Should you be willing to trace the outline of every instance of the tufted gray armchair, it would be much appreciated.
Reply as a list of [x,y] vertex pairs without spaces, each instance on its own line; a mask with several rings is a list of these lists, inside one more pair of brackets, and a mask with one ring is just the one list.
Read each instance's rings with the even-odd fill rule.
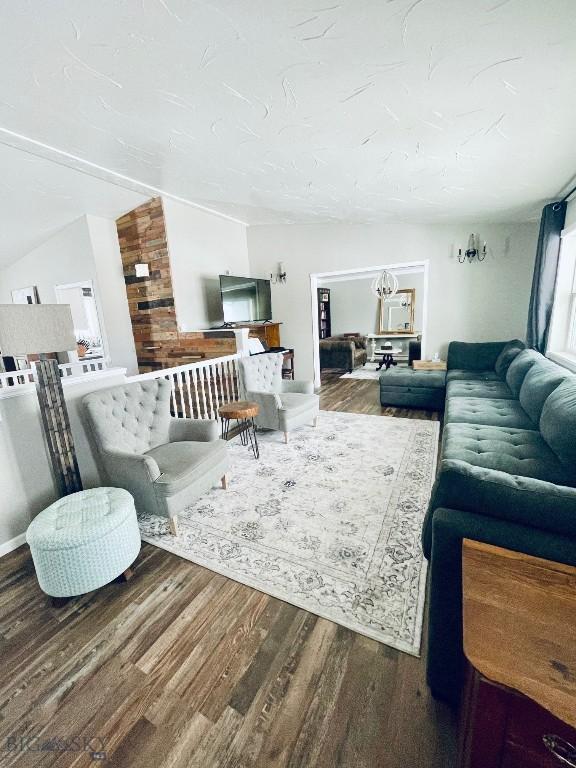
[[219,481],[226,489],[226,473],[229,467],[226,443],[219,439],[218,422],[199,420],[173,418],[170,413],[171,384],[165,379],[152,379],[89,393],[83,399],[83,405],[107,482],[112,486],[126,489],[134,496],[137,511],[169,517],[172,534],[177,534],[177,514]]
[[259,405],[259,414],[255,419],[256,426],[284,432],[285,442],[288,442],[290,430],[305,423],[313,423],[315,427],[319,409],[319,398],[314,392],[313,383],[309,381],[295,381],[282,379],[282,368],[283,358],[281,353],[253,355],[239,360],[240,383],[243,396]]

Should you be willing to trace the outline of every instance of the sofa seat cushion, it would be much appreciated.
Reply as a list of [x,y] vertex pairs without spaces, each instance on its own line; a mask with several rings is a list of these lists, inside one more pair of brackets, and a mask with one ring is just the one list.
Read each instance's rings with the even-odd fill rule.
[[429,370],[415,370],[411,368],[390,368],[392,369],[382,371],[380,375],[380,386],[390,388],[390,387],[413,388],[417,389],[420,388],[445,389],[446,374],[445,371]]
[[281,402],[280,410],[287,412],[291,417],[314,409],[319,409],[319,397],[315,394],[291,393],[280,393],[279,395]]
[[145,453],[157,462],[161,475],[154,483],[155,490],[165,496],[171,496],[186,488],[196,481],[201,479],[213,469],[215,470],[227,461],[227,450],[226,443],[221,439],[208,442],[182,441],[161,445]]
[[108,487],[100,487],[74,493],[60,498],[36,516],[27,530],[27,542],[37,550],[56,550],[80,548],[88,544],[102,540],[119,528],[130,518],[135,518],[134,500],[128,491],[120,488]]
[[476,371],[472,371],[464,369],[450,369],[447,374],[447,382],[456,381],[501,381],[500,377],[496,374],[494,370]]
[[568,474],[557,457],[550,449],[538,431],[460,423],[447,424],[444,432],[442,456],[444,460],[461,460],[478,467],[498,470],[513,475],[535,478],[568,486]]
[[449,382],[447,386],[447,397],[465,397],[507,399],[516,399],[506,383],[502,381],[479,381],[455,380]]
[[515,400],[465,397],[452,397],[446,400],[445,424],[456,422],[460,423],[479,424],[493,426],[513,427],[521,429],[535,429],[535,425],[531,421],[522,408],[519,402]]

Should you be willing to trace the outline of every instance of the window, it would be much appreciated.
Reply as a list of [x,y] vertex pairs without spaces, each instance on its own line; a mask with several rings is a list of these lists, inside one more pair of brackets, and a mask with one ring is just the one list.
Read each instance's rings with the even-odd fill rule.
[[550,328],[547,355],[568,367],[576,369],[576,225],[563,232],[557,276],[553,310]]

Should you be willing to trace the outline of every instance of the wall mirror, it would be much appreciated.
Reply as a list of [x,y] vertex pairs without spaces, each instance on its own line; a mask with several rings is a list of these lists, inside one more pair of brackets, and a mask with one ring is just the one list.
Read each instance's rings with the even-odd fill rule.
[[70,304],[77,344],[77,350],[79,358],[93,359],[103,357],[104,353],[101,330],[92,280],[68,284],[55,285],[56,300],[58,304]]
[[410,334],[414,333],[415,297],[415,289],[411,288],[409,289],[400,289],[392,297],[380,300],[379,325],[379,334]]

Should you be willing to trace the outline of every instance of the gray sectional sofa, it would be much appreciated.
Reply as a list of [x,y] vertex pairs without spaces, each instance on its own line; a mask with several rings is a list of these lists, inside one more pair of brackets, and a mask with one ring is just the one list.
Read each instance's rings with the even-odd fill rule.
[[444,427],[439,470],[423,529],[423,550],[430,563],[430,594],[427,675],[432,692],[442,698],[457,702],[461,688],[464,661],[462,643],[461,545],[463,538],[470,538],[538,556],[576,565],[576,376],[532,350],[525,349],[521,341],[484,344],[452,343],[449,348]]

